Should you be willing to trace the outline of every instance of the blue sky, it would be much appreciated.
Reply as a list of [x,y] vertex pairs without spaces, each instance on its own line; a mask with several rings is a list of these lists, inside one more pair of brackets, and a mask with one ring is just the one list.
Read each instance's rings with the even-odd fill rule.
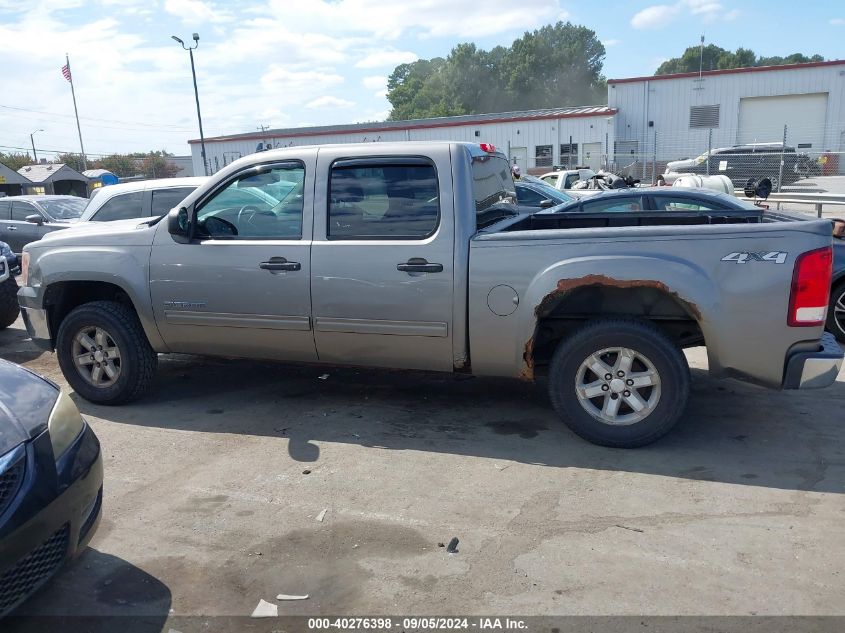
[[202,37],[195,55],[206,136],[254,131],[261,125],[284,127],[382,120],[390,110],[384,94],[386,78],[397,63],[447,54],[458,42],[473,41],[483,48],[509,44],[523,32],[562,19],[593,28],[608,50],[604,72],[610,78],[652,74],[662,60],[678,55],[704,32],[708,42],[732,49],[743,46],[761,54],[818,53],[829,59],[841,58],[845,36],[845,2],[838,0],[796,2],[783,0],[636,0],[595,3],[560,0],[492,0],[465,2],[458,0],[251,0],[220,2],[209,0],[0,0],[0,67],[4,68],[0,96],[0,152],[29,147],[30,133],[36,130],[36,147],[46,154],[51,150],[78,150],[69,86],[60,73],[66,51],[70,54],[86,149],[90,154],[163,149],[179,154],[188,153],[187,139],[198,137],[188,55],[169,37],[176,34],[187,42],[195,31]]

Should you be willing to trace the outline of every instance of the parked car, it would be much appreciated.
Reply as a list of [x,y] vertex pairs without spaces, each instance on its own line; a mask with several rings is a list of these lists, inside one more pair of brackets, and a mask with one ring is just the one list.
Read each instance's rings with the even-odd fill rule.
[[595,176],[596,172],[589,168],[581,167],[569,170],[562,170],[546,173],[539,178],[558,190],[566,190],[571,189],[574,184],[580,180],[587,180]]
[[[79,395],[95,403],[116,404],[136,399],[151,387],[159,352],[457,372],[528,379],[547,375],[551,402],[567,425],[590,442],[619,447],[643,446],[666,433],[683,416],[691,381],[683,347],[707,345],[711,375],[744,378],[772,388],[819,388],[834,383],[844,356],[833,337],[823,332],[830,280],[831,234],[830,221],[726,221],[724,212],[688,214],[653,211],[639,216],[603,212],[585,226],[581,213],[520,213],[507,158],[488,144],[421,142],[416,144],[371,143],[285,148],[245,157],[222,169],[162,219],[137,220],[54,233],[25,247],[20,298],[25,324],[36,345],[56,352],[63,375]],[[239,198],[243,191],[262,193],[245,206]]]
[[573,197],[556,189],[542,180],[528,176],[524,176],[514,182],[517,199],[520,210],[526,212],[532,212],[552,207],[572,201]]
[[88,202],[88,199],[74,196],[58,195],[25,195],[0,198],[0,241],[6,242],[14,252],[20,254],[24,245],[39,239],[47,233],[66,228],[80,217]]
[[99,189],[80,218],[80,222],[103,222],[163,215],[176,206],[189,194],[206,181],[207,177],[186,177],[182,178],[156,179],[110,185]]
[[64,562],[82,552],[97,529],[101,512],[103,472],[100,445],[93,431],[85,422],[68,394],[48,380],[6,360],[0,360],[0,617],[11,612],[56,574]]
[[0,330],[7,328],[15,322],[19,314],[19,306],[17,298],[18,286],[15,280],[14,276],[19,270],[17,258],[6,243],[0,242]]
[[[703,218],[708,222],[716,218],[721,222],[807,221],[806,215],[784,211],[768,210],[731,195],[710,190],[674,187],[670,188],[645,188],[627,189],[604,192],[585,200],[577,200],[551,210],[555,213],[581,214],[584,221],[593,214],[621,213],[638,213],[644,224],[653,224],[657,218],[655,212],[670,212],[675,221],[680,222],[682,216],[691,223],[696,223],[696,219]],[[837,220],[832,249],[833,257],[830,299],[826,328],[841,342],[845,343],[845,221]]]
[[[776,143],[754,143],[714,149],[695,158],[668,162],[666,172],[672,174],[683,173],[698,174],[725,175],[730,178],[735,187],[742,188],[749,179],[759,180],[766,177],[772,181],[774,191],[778,189],[781,172],[780,163],[783,156],[783,185],[793,184],[803,176],[798,167],[799,157],[794,148],[777,141]],[[664,176],[664,180],[669,183],[671,179]]]

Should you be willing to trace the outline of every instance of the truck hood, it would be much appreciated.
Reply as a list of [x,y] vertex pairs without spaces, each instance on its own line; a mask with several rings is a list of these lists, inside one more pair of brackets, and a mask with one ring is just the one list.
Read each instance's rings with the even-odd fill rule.
[[43,238],[30,244],[33,248],[50,247],[66,245],[110,245],[119,244],[123,246],[139,246],[151,244],[157,225],[150,223],[157,218],[142,218],[99,223],[93,222],[83,222],[77,223],[64,230],[47,233]]
[[59,394],[59,389],[51,383],[26,369],[4,360],[0,360],[0,458],[20,444],[42,433],[47,427],[49,416]]

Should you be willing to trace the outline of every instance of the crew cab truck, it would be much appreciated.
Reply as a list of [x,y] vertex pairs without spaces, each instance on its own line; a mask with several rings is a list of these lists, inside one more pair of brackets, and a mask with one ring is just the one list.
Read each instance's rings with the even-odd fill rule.
[[654,441],[677,423],[686,406],[691,378],[682,348],[706,344],[711,374],[747,379],[771,388],[818,388],[835,381],[844,355],[831,336],[822,336],[830,282],[831,222],[769,222],[756,210],[743,217],[663,212],[566,217],[519,213],[507,158],[489,144],[421,142],[287,148],[244,157],[219,172],[163,218],[127,221],[54,233],[25,248],[20,300],[28,332],[44,349],[55,349],[65,378],[82,397],[101,404],[122,404],[142,395],[152,384],[159,352],[469,373],[532,380],[545,377],[553,407],[574,431],[593,443],[630,448]]

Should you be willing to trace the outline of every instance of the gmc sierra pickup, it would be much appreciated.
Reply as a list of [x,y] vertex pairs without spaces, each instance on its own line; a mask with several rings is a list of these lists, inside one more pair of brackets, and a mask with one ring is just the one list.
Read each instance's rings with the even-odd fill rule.
[[753,210],[747,216],[675,211],[581,216],[519,213],[507,158],[487,144],[422,142],[286,148],[248,156],[223,169],[164,217],[58,231],[25,247],[19,299],[31,338],[47,349],[55,349],[65,378],[82,397],[103,404],[123,403],[143,395],[152,382],[159,352],[459,372],[526,379],[546,377],[552,403],[569,428],[593,443],[622,447],[642,446],[665,434],[683,414],[691,382],[683,347],[706,345],[711,374],[747,379],[771,388],[818,388],[834,383],[844,356],[831,335],[823,335],[831,273],[831,225],[829,221],[779,222]]

